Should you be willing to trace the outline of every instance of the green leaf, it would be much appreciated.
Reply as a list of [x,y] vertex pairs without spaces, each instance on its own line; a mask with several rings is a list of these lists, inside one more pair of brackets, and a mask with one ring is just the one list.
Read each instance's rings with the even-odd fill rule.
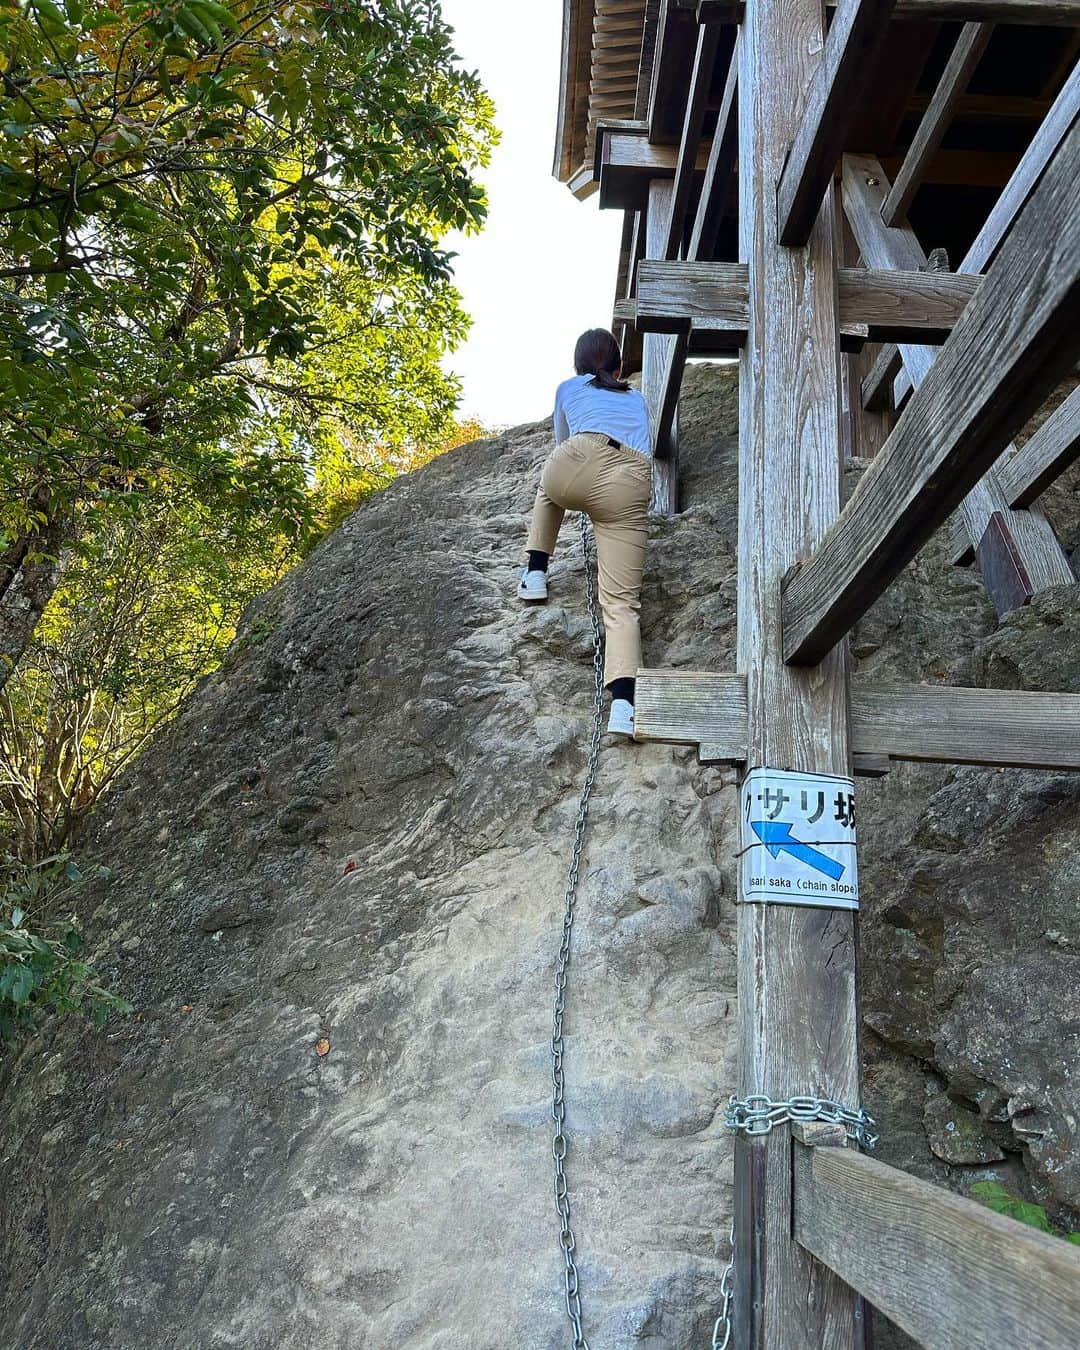
[[21,1006],[25,1004],[34,988],[36,982],[33,972],[27,967],[21,966],[16,969],[10,988],[9,997],[16,1006]]
[[30,5],[44,18],[50,20],[52,24],[61,29],[66,29],[68,25],[67,15],[51,0],[29,0]]

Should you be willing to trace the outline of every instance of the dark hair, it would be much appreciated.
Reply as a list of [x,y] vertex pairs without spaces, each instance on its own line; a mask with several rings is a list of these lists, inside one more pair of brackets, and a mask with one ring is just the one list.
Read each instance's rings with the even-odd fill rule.
[[631,386],[626,382],[616,378],[614,372],[618,370],[622,361],[619,345],[612,333],[606,329],[596,328],[587,331],[580,336],[575,346],[574,355],[575,369],[578,375],[591,374],[594,378],[589,382],[594,386],[612,391],[627,392]]

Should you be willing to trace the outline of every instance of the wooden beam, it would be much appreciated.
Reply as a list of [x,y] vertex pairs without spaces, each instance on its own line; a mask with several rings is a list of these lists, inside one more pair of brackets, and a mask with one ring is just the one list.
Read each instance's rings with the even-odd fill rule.
[[1078,386],[1029,439],[1002,465],[1001,479],[1007,502],[1014,507],[1030,506],[1080,455],[1080,386]]
[[[977,289],[979,279],[943,273],[838,268],[840,327],[853,334],[860,333],[872,342],[911,337],[920,341],[943,342]],[[729,332],[739,340],[745,337],[748,320],[748,270],[744,264],[644,261],[639,265],[636,304],[636,322],[642,332],[685,332],[690,328]]]
[[[851,695],[852,754],[866,759],[1072,770],[1080,771],[1080,694],[1050,693],[900,683],[853,688]],[[748,741],[746,676],[645,669],[638,671],[635,719],[635,739],[708,746],[711,760],[745,761]]]
[[[954,119],[969,122],[986,122],[992,124],[999,124],[1004,121],[1041,123],[1052,105],[1049,98],[979,93],[963,93],[956,99],[953,109]],[[926,112],[932,105],[938,91],[931,94],[916,93],[909,101],[909,112]]]
[[1023,207],[1034,190],[1051,159],[1080,112],[1080,65],[1073,70],[988,216],[976,239],[957,269],[965,273],[981,273],[989,266]]
[[[653,441],[653,488],[651,508],[654,514],[671,517],[678,510],[678,427],[675,409],[665,409],[668,366],[672,347],[678,339],[671,336],[649,333],[643,339],[641,390],[649,410]],[[642,269],[648,266],[648,259],[661,253],[666,245],[674,187],[670,180],[656,179],[650,185],[647,204],[645,256],[638,264],[638,286]],[[662,428],[662,415],[666,419]]]
[[[843,652],[832,655],[812,674],[784,666],[779,606],[781,578],[796,559],[820,541],[839,510],[840,480],[839,418],[840,387],[835,203],[830,189],[804,248],[784,248],[778,238],[774,193],[825,43],[824,16],[819,0],[751,0],[739,34],[739,256],[749,267],[749,332],[740,356],[738,606],[737,661],[748,678],[748,768],[767,766],[846,776],[851,768],[847,723],[847,672]],[[806,1090],[856,1104],[861,1096],[855,989],[854,917],[851,911],[746,903],[741,888],[738,909],[739,1095],[760,1091],[778,1098]],[[854,1298],[849,1290],[801,1252],[792,1239],[790,1144],[783,1130],[761,1138],[737,1137],[735,1148],[736,1342],[742,1350],[854,1350],[857,1340]]]
[[[1006,187],[998,199],[974,242],[958,268],[961,273],[981,273],[988,266],[1040,178],[1051,156],[1080,112],[1080,65],[1076,65],[1064,83],[1043,123],[1039,128]],[[1069,579],[1049,540],[1049,526],[1034,509],[1035,525],[1026,532],[1032,535],[1036,576],[1044,579],[1046,585],[1060,584]],[[985,528],[984,518],[994,509],[1007,509],[1011,505],[1003,491],[999,502],[986,502],[976,521],[960,521],[968,538],[960,539],[954,529],[950,556],[954,563],[970,563]],[[913,382],[905,368],[897,376],[893,394],[894,406],[898,407],[911,390]],[[1016,454],[1016,447],[1010,444],[1002,453],[1002,467]],[[994,482],[986,484],[989,493],[996,495]]]
[[[1073,27],[1080,26],[1080,0],[897,0],[895,17],[911,20],[944,20],[979,21]],[[829,6],[836,9],[842,0],[826,0]]]
[[827,36],[823,54],[807,96],[776,195],[780,242],[787,245],[804,244],[809,234],[835,166],[845,147],[852,123],[858,115],[862,97],[876,74],[878,57],[883,46],[896,0],[850,0],[838,9]]
[[904,218],[930,162],[939,149],[959,102],[992,36],[993,25],[975,22],[964,24],[929,106],[925,112],[884,205],[882,214],[886,225],[893,226]]
[[1080,770],[1080,694],[1054,693],[909,684],[857,688],[852,691],[852,739],[856,750],[869,755],[888,755],[891,759],[924,762]]
[[789,576],[783,588],[784,657],[791,663],[813,664],[821,660],[870,606],[991,465],[1004,445],[1075,363],[1080,352],[1080,120],[1060,146],[979,290],[902,414],[887,443],[866,472],[823,544]]
[[701,146],[702,133],[718,46],[719,30],[715,25],[703,25],[698,28],[698,36],[678,155],[667,238],[662,256],[668,260],[679,257],[695,171]]
[[[1013,507],[1034,510],[1037,499],[1080,455],[1080,387],[1078,387],[1019,449],[1012,445],[1007,458],[1003,457],[999,465],[999,478],[1005,500]],[[973,560],[973,551],[962,521],[955,517],[950,534],[950,562],[967,565]]]
[[[945,148],[937,150],[924,167],[922,181],[928,185],[986,188],[1000,190],[1006,186],[1016,166],[1016,155],[1014,151],[992,149],[982,150],[960,150]],[[881,160],[891,174],[898,173],[903,163],[903,155],[897,154],[882,154]]]
[[[983,576],[999,614],[1019,596],[1019,604],[1037,592],[1072,580],[1072,571],[1048,521],[1038,513],[1012,513],[1000,487],[997,469],[991,465],[961,502],[960,513],[973,548],[985,540]],[[908,266],[915,259],[920,267],[927,262],[910,226],[886,227],[880,215],[890,186],[881,166],[873,158],[850,156],[844,159],[842,176],[845,210],[864,259],[875,267]],[[932,369],[936,353],[927,346],[901,342],[900,351],[906,375],[918,386]],[[1019,586],[1001,587],[996,584],[1003,568],[1014,573]],[[987,536],[988,525],[996,514],[993,531]],[[894,406],[899,406],[898,396],[894,393]]]
[[[1080,64],[1073,70],[988,216],[975,240],[957,269],[960,273],[983,273],[989,266],[1017,217],[1031,195],[1047,165],[1080,111]],[[902,378],[894,393],[897,407],[912,387],[910,379]]]
[[744,7],[743,0],[695,0],[694,6],[697,22],[703,24],[740,23],[743,17]]
[[977,290],[977,279],[952,274],[920,271],[885,271],[866,268],[841,268],[838,273],[840,318],[842,326],[866,325],[871,341],[900,341],[913,339],[925,342],[944,342]]
[[649,141],[657,145],[668,145],[677,141],[682,127],[687,88],[699,30],[694,10],[681,5],[675,0],[661,0],[652,65],[647,119]]
[[794,1229],[796,1240],[927,1350],[955,1350],[959,1347],[1023,1346],[1025,1350],[1059,1350],[1080,1344],[1080,1250],[1059,1238],[1041,1232],[848,1148],[808,1148],[796,1142],[794,1150]]
[[644,211],[631,212],[624,212],[624,217],[612,328],[620,344],[623,359],[622,368],[624,375],[640,372],[642,359],[642,339],[634,321],[632,299],[629,317],[619,314],[619,307],[635,292],[637,265],[644,251],[645,233]]
[[[698,260],[704,239],[706,247],[710,244],[730,191],[736,147],[733,110],[737,75],[737,37],[728,70],[723,97],[687,250],[688,260]],[[667,446],[673,439],[679,395],[689,349],[690,331],[686,329],[678,334],[667,350],[655,430],[656,443]],[[669,229],[668,248],[672,248],[672,237]],[[636,326],[636,305],[631,321]]]
[[884,411],[890,406],[893,380],[903,365],[898,347],[892,343],[884,345],[862,383],[862,397],[863,407],[869,411]]
[[[641,209],[645,204],[650,182],[656,179],[674,178],[677,166],[678,151],[676,146],[650,144],[645,122],[600,122],[597,127],[597,163],[596,176],[599,182],[601,208]],[[694,171],[706,169],[709,146],[701,146]]]
[[738,70],[738,37],[729,64],[722,97],[687,253],[688,259],[697,260],[703,256],[703,250],[710,250],[732,190],[737,146],[735,122],[735,100]]
[[739,343],[745,340],[748,323],[748,269],[745,264],[657,262],[644,261],[639,268],[636,302],[636,322],[643,332],[687,332],[693,324],[697,329],[730,332]]

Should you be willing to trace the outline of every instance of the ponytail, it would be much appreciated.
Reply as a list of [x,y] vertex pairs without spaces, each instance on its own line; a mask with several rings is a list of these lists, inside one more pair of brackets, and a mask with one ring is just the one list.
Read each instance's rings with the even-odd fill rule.
[[594,378],[589,382],[592,386],[614,392],[627,392],[631,387],[628,383],[616,377],[615,372],[620,369],[622,358],[618,343],[610,331],[598,328],[587,331],[580,336],[575,346],[574,357],[575,371],[580,375],[591,374]]

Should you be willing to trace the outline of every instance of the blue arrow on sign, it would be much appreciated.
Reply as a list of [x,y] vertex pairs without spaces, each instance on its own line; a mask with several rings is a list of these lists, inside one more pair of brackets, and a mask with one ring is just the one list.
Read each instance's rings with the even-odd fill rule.
[[836,881],[841,878],[845,870],[844,866],[815,848],[792,837],[790,824],[777,821],[751,821],[751,827],[775,860],[782,851]]

